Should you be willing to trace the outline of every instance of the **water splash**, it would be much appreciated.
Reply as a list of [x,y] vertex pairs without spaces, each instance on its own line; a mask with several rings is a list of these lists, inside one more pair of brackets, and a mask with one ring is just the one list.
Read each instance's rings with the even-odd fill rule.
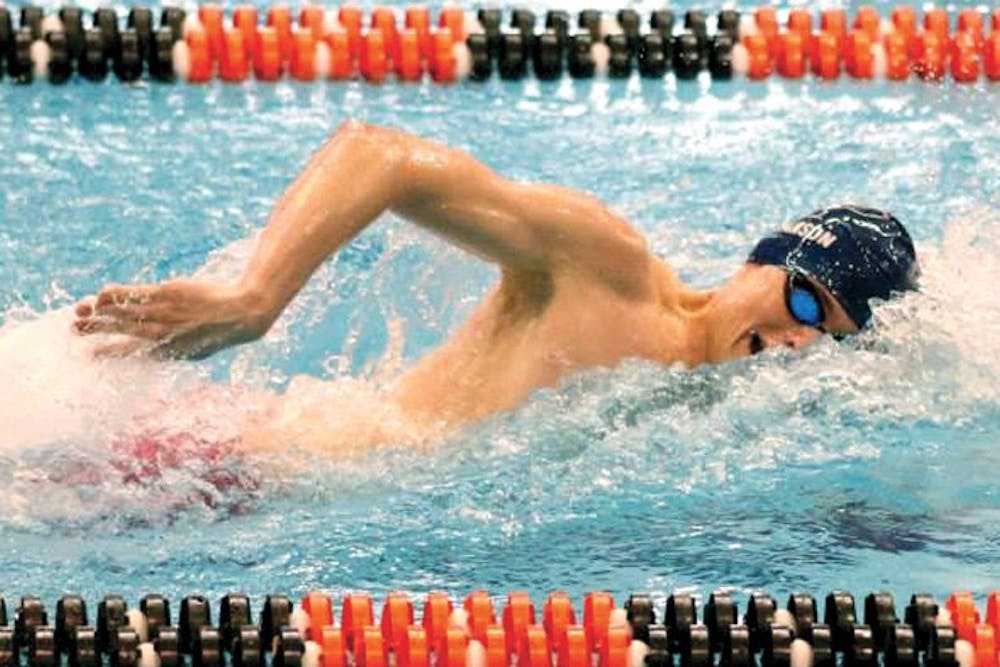
[[[640,362],[577,374],[555,389],[539,390],[522,409],[467,428],[435,454],[389,451],[313,469],[321,471],[294,479],[292,487],[314,496],[316,475],[323,475],[322,495],[425,484],[443,475],[459,480],[471,474],[495,476],[501,502],[478,503],[472,496],[453,510],[468,520],[494,522],[515,533],[530,521],[542,521],[552,494],[572,505],[595,493],[607,499],[637,486],[697,496],[706,490],[744,483],[761,470],[876,458],[907,443],[899,424],[962,427],[998,410],[1000,360],[991,352],[1000,336],[1000,304],[990,295],[1000,275],[998,216],[986,213],[949,225],[940,245],[920,248],[924,271],[922,291],[876,309],[877,330],[840,344],[827,339],[798,354],[774,352],[750,360],[688,372]],[[234,386],[205,389],[211,367],[130,359],[93,360],[88,341],[70,333],[71,311],[65,307],[42,313],[10,311],[0,329],[0,373],[8,379],[0,414],[6,430],[0,445],[9,492],[0,498],[8,526],[83,525],[95,519],[124,525],[167,518],[186,506],[223,508],[223,515],[266,492],[251,462],[204,458],[204,443],[224,443],[245,416],[247,392],[274,378],[267,361],[304,320],[323,321],[322,302],[307,294],[303,303],[289,310],[260,348],[247,347],[228,361]],[[202,452],[187,461],[175,460],[145,484],[121,485],[130,470],[122,465],[122,434],[198,434],[197,442],[172,442]],[[377,404],[377,381],[365,378],[322,386],[300,379],[288,393],[305,410],[326,409],[341,422]],[[215,252],[199,274],[210,279],[230,279],[239,273],[254,245],[251,238]],[[385,320],[398,326],[381,368],[397,367],[408,331],[389,301],[372,294]],[[400,271],[411,265],[412,238],[381,254],[369,270]],[[502,488],[516,473],[533,493],[510,502]],[[319,283],[345,279],[331,263],[316,276]],[[221,470],[240,482],[218,485],[211,480]],[[330,353],[330,360],[349,353],[350,335],[343,348]],[[382,291],[386,286],[376,281],[358,290]]]

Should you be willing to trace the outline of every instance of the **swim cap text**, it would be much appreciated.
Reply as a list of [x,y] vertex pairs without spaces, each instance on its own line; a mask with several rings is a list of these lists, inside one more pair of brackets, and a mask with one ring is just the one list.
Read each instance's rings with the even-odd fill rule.
[[837,242],[837,237],[832,233],[820,225],[806,221],[796,221],[798,222],[786,223],[780,231],[801,237],[804,240],[814,242],[824,248],[828,248]]

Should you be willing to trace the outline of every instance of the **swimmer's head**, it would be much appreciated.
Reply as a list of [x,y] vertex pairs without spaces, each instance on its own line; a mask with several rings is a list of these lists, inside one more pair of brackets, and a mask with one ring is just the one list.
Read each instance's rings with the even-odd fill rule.
[[803,347],[825,333],[850,334],[865,328],[872,319],[870,299],[887,299],[896,293],[914,289],[920,272],[911,238],[899,220],[887,212],[850,205],[819,210],[783,226],[757,243],[744,266],[725,287],[715,292],[710,317],[709,357],[719,360],[752,354],[770,347]]
[[788,224],[758,242],[747,261],[754,264],[780,266],[794,273],[803,275],[829,292],[847,314],[858,329],[865,328],[872,318],[870,299],[887,299],[894,294],[914,289],[920,272],[911,238],[901,222],[889,212],[850,205],[819,210]]

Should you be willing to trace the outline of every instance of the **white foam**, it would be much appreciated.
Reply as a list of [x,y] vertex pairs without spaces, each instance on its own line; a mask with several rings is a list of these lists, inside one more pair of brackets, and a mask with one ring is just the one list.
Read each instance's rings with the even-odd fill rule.
[[143,405],[169,394],[175,384],[166,368],[152,361],[137,359],[93,360],[92,353],[97,340],[78,336],[70,330],[75,315],[68,307],[23,321],[12,319],[0,326],[0,368],[5,379],[4,400],[0,402],[0,423],[4,424],[6,436],[0,440],[0,448],[19,449],[64,442],[86,445],[101,443]]

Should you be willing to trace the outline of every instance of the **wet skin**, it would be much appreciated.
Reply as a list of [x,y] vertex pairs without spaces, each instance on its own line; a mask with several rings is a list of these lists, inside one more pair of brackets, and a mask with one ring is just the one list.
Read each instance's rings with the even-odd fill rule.
[[[796,323],[784,303],[785,270],[775,266],[742,265],[719,289],[698,292],[684,285],[668,265],[651,253],[641,234],[592,195],[556,186],[509,182],[465,153],[397,131],[350,122],[335,131],[277,203],[240,282],[227,286],[185,279],[154,285],[112,285],[77,305],[75,327],[78,334],[126,334],[98,346],[98,354],[145,353],[169,357],[204,357],[228,346],[253,341],[263,335],[320,264],[387,209],[501,267],[501,278],[463,326],[386,388],[380,398],[397,409],[407,423],[364,438],[372,442],[405,439],[405,431],[448,430],[521,404],[536,388],[552,386],[568,373],[593,366],[611,367],[630,357],[689,367],[735,359],[772,347],[800,348],[822,335],[820,329]],[[839,304],[817,285],[827,317],[820,326],[829,333],[851,333],[856,329]],[[281,397],[267,399],[268,422],[280,422]],[[322,442],[333,437],[319,425],[306,439]],[[313,408],[317,425],[323,421],[319,413],[336,407],[322,404]],[[297,411],[296,419],[309,421],[308,411]],[[282,441],[280,431],[267,435]]]

